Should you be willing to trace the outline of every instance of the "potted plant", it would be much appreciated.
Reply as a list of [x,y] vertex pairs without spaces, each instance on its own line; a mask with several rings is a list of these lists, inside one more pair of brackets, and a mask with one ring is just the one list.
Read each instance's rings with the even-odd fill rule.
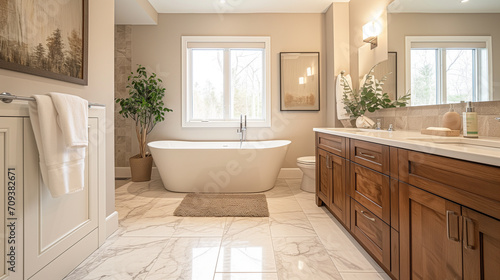
[[351,118],[355,119],[363,116],[367,112],[374,112],[377,110],[385,108],[402,107],[406,106],[407,102],[410,98],[410,94],[407,94],[396,100],[392,101],[389,97],[387,93],[383,93],[383,89],[382,86],[387,79],[387,75],[383,77],[380,81],[376,80],[373,73],[375,68],[378,64],[372,67],[366,76],[359,91],[353,90],[344,76],[341,74],[341,85],[343,88],[343,101],[345,110],[350,114]]
[[132,71],[128,79],[129,83],[127,87],[129,90],[129,98],[116,98],[116,102],[121,106],[120,115],[125,118],[130,118],[135,121],[135,125],[137,137],[139,144],[139,154],[130,158],[131,175],[134,182],[147,181],[151,180],[152,160],[152,156],[147,151],[146,140],[147,134],[149,134],[157,123],[165,120],[165,112],[172,112],[171,109],[164,107],[163,98],[165,94],[165,88],[161,85],[162,81],[154,72],[149,77],[145,68],[139,64],[135,75]]

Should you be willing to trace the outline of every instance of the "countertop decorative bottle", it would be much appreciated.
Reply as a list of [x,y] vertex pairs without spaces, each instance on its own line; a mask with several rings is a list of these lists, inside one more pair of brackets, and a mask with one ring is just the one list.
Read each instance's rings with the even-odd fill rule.
[[456,112],[454,110],[454,105],[450,103],[450,108],[449,112],[445,113],[442,120],[442,127],[448,128],[452,130],[460,130],[461,128],[461,119],[460,115]]
[[478,123],[477,114],[472,106],[472,102],[468,100],[466,110],[463,114],[463,137],[472,138],[478,138]]

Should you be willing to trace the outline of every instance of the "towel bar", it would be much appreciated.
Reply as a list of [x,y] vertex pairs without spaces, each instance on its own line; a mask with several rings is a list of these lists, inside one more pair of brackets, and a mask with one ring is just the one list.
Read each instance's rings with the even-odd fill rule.
[[[25,97],[13,95],[7,92],[3,92],[1,93],[0,94],[0,100],[5,103],[10,103],[14,100],[35,101],[36,100],[32,97]],[[104,104],[94,103],[90,103],[90,101],[88,107],[94,106],[105,107],[105,105]]]

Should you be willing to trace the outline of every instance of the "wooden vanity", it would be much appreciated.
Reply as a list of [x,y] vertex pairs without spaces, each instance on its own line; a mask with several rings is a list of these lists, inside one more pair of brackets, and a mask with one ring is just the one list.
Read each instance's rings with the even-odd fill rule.
[[375,137],[358,136],[354,134],[331,132],[316,131],[316,200],[318,206],[325,205],[352,235],[383,268],[394,279],[498,279],[500,272],[500,159],[497,166],[437,155],[450,152],[427,146],[422,148],[412,144],[415,149],[408,149],[408,144],[400,144],[391,138],[379,140]]

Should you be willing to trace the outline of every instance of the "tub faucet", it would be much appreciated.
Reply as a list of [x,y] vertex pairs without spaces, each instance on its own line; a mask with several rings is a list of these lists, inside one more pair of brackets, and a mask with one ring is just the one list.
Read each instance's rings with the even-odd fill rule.
[[243,141],[246,141],[246,137],[247,123],[247,117],[245,114],[244,118],[244,122],[243,119],[243,115],[240,115],[240,120],[239,129],[237,129],[237,133],[240,134],[240,148],[241,146]]

